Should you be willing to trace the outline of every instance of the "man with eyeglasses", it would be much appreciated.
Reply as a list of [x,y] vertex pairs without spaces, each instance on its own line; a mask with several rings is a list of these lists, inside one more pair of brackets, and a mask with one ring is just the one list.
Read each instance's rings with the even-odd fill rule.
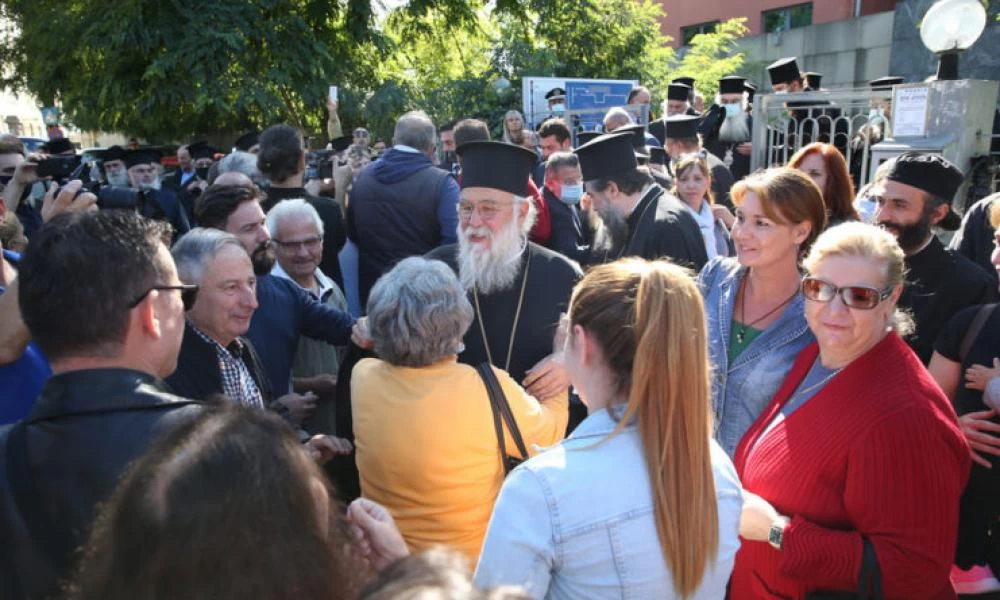
[[874,221],[895,236],[906,256],[906,285],[898,305],[912,312],[917,330],[906,341],[925,365],[930,361],[935,341],[951,317],[964,308],[993,301],[996,290],[991,278],[983,269],[964,256],[945,248],[934,232],[935,227],[954,232],[960,225],[960,218],[952,209],[952,203],[965,178],[958,168],[940,155],[911,152],[898,157],[882,182],[873,191],[878,205]]
[[83,544],[98,505],[109,498],[126,466],[171,427],[202,412],[199,404],[171,394],[163,379],[175,370],[184,329],[185,302],[192,294],[180,281],[168,248],[170,229],[165,223],[141,217],[132,211],[112,210],[58,215],[34,236],[20,263],[17,290],[20,310],[32,338],[48,359],[53,372],[28,416],[12,427],[0,428],[0,555],[0,598],[47,598],[60,592],[60,580],[70,574],[74,551]]
[[573,287],[581,275],[579,266],[562,255],[527,241],[537,210],[527,197],[529,174],[535,162],[535,154],[521,147],[500,142],[476,141],[459,145],[458,150],[462,166],[461,199],[458,206],[459,243],[439,248],[426,256],[444,261],[456,271],[475,311],[474,321],[463,337],[465,349],[458,357],[463,364],[476,365],[487,362],[505,370],[540,401],[567,393],[569,382],[561,361],[561,348],[554,349],[554,337],[561,313],[566,310]]
[[[323,223],[315,209],[301,198],[280,202],[267,215],[267,228],[276,247],[277,262],[270,273],[274,276],[292,281],[320,302],[342,312],[347,312],[348,306],[343,292],[319,267],[324,241]],[[313,392],[317,397],[315,411],[302,422],[303,428],[314,434],[335,431],[335,400],[337,373],[346,348],[300,336],[292,369],[294,391],[300,393]]]

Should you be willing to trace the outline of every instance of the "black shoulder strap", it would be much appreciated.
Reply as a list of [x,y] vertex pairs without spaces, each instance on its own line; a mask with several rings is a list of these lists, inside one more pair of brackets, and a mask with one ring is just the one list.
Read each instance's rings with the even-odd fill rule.
[[506,422],[507,428],[515,442],[522,459],[528,459],[527,450],[520,432],[496,375],[488,361],[480,364],[476,368],[486,387],[490,399],[495,431],[497,436],[501,460],[506,474],[510,469],[508,464],[505,440],[501,418]]
[[858,597],[862,600],[866,600],[870,598],[873,600],[883,600],[883,596],[880,569],[874,547],[869,539],[863,537],[863,548],[862,565],[859,580],[859,588]]
[[960,362],[964,364],[974,342],[981,332],[985,324],[988,320],[997,306],[997,304],[985,304],[980,306],[974,318],[962,339],[959,352],[960,358]]

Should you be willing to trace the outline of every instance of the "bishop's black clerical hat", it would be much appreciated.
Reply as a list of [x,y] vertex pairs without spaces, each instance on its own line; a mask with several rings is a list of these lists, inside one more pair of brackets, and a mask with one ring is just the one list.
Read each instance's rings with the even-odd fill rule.
[[668,92],[667,94],[668,100],[683,101],[688,101],[692,90],[691,86],[681,83],[671,83],[668,87]]
[[807,82],[809,88],[814,91],[820,90],[821,86],[821,82],[823,74],[816,72],[807,72],[803,74]]
[[785,57],[774,62],[767,67],[772,86],[779,84],[802,80],[796,57]]
[[196,141],[188,145],[188,152],[193,160],[205,159],[206,158],[214,160],[215,150],[209,146],[205,141]]
[[695,84],[695,78],[689,77],[678,77],[673,79],[672,79],[671,83],[682,84],[687,86],[693,89]]
[[681,139],[697,137],[700,121],[700,117],[691,115],[676,115],[665,118],[665,137],[669,139]]
[[649,152],[645,136],[645,127],[641,125],[622,126],[614,131],[614,133],[628,133],[632,135],[631,139],[633,150],[639,157],[649,158]]
[[495,141],[487,141],[480,140],[465,143],[457,147],[456,152],[461,158],[462,171],[461,188],[483,187],[501,190],[523,197],[528,194],[528,180],[537,158],[536,154],[518,145]]
[[919,189],[943,200],[949,205],[949,212],[937,226],[949,231],[957,230],[961,224],[961,219],[951,207],[955,195],[964,181],[964,176],[961,170],[945,158],[937,154],[926,154],[915,152],[907,152],[896,158],[886,176],[886,180],[898,182]]
[[252,147],[259,144],[260,133],[257,131],[250,131],[237,138],[234,144],[235,148],[240,151],[249,152]]
[[650,154],[650,163],[655,164],[662,165],[666,165],[667,157],[666,151],[664,148],[656,146],[652,146],[649,148]]
[[45,153],[53,155],[64,153],[75,149],[72,143],[68,138],[60,137],[49,141],[42,145],[42,149]]
[[126,150],[124,159],[127,167],[131,168],[138,165],[147,164],[160,164],[162,156],[162,152],[154,148],[144,148],[135,150]]
[[874,90],[887,90],[892,88],[892,86],[898,85],[904,83],[904,78],[897,76],[887,76],[875,79],[868,82],[869,86]]
[[584,181],[607,178],[637,169],[638,163],[633,148],[633,134],[629,132],[620,133],[615,132],[608,134],[602,135],[579,147],[574,152],[578,157]]
[[119,145],[112,145],[106,149],[100,157],[105,163],[111,161],[119,160],[124,162],[126,154],[125,150]]
[[332,139],[330,143],[333,150],[339,153],[347,149],[353,142],[353,136],[348,135]]
[[585,131],[577,134],[577,145],[578,147],[589,142],[602,134],[600,132],[592,131]]
[[746,79],[743,77],[733,75],[724,77],[719,80],[719,94],[741,94],[744,92],[745,88]]

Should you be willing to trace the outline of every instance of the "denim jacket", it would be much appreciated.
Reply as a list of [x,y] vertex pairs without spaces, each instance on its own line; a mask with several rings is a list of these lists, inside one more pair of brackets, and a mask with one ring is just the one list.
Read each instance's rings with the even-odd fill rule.
[[[567,440],[527,461],[508,476],[497,499],[476,572],[476,585],[483,588],[505,585],[522,586],[533,599],[671,598],[674,587],[656,532],[652,493],[637,426],[626,426],[619,434],[605,440],[618,424],[606,409],[588,416]],[[700,586],[691,599],[723,599],[740,542],[738,535],[742,499],[741,488],[733,464],[713,440],[711,453],[719,520],[718,554],[711,560]]]
[[778,319],[748,345],[731,363],[728,356],[731,327],[738,289],[746,270],[733,258],[717,258],[707,264],[700,273],[698,281],[705,303],[709,344],[709,356],[713,367],[712,378],[712,392],[715,423],[716,439],[730,457],[734,455],[737,445],[780,387],[799,352],[815,339],[804,318],[804,301],[801,294],[797,295],[782,312]]

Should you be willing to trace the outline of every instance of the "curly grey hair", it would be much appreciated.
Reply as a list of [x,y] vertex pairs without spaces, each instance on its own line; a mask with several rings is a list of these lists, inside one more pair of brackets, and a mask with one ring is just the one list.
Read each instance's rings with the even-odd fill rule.
[[411,367],[427,366],[457,352],[461,339],[473,321],[473,310],[454,272],[441,261],[410,257],[402,261],[377,281],[370,294],[367,308],[369,328],[375,352],[379,357],[393,365]]

